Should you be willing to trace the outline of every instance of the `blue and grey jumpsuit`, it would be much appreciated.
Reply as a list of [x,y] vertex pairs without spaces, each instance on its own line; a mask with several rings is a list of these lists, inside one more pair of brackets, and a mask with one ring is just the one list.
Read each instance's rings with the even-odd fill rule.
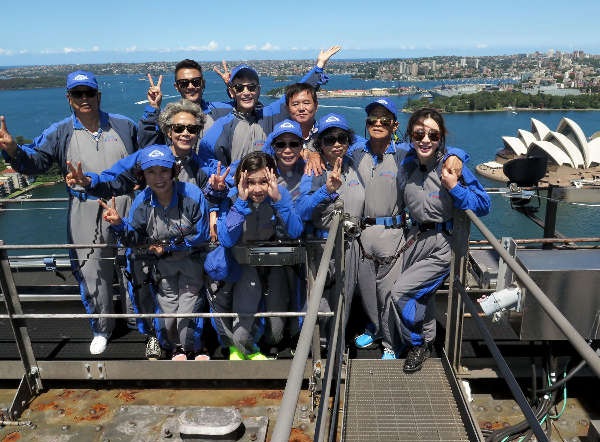
[[[203,284],[203,264],[199,253],[209,238],[208,217],[208,206],[200,189],[193,184],[173,181],[174,191],[169,207],[162,207],[149,187],[140,192],[133,202],[129,215],[120,226],[111,226],[120,242],[127,246],[159,244],[163,245],[165,253],[154,259],[147,257],[145,261],[151,264],[151,275],[153,282],[150,286],[159,313],[195,313],[201,311],[205,299],[201,291]],[[186,352],[201,351],[202,318],[155,318],[154,326],[162,348],[173,351],[180,344]]]
[[[403,342],[415,347],[431,341],[435,338],[435,327],[430,330],[424,330],[424,324],[435,324],[433,302],[433,294],[448,275],[451,257],[452,219],[454,209],[469,209],[479,216],[486,215],[490,209],[490,198],[474,175],[465,165],[468,160],[468,155],[460,149],[448,147],[446,155],[428,168],[419,167],[418,160],[414,148],[408,153],[402,166],[405,179],[401,191],[407,209],[414,224],[407,235],[407,241],[409,246],[401,256],[401,271],[395,275],[395,281],[385,304],[383,323],[384,338],[383,345],[397,352],[402,351]],[[444,160],[451,155],[455,155],[463,161],[462,176],[456,186],[450,192],[441,185],[441,171]]]
[[[134,152],[137,148],[137,127],[133,121],[123,116],[100,111],[100,129],[95,134],[88,131],[74,115],[52,125],[30,144],[19,146],[14,160],[4,156],[18,172],[29,175],[34,175],[46,172],[54,162],[58,164],[63,176],[69,172],[65,162],[69,161],[75,165],[80,162],[84,170],[99,172],[110,167],[117,161]],[[72,269],[80,287],[80,295],[87,313],[91,314],[106,313],[113,313],[113,287],[115,250],[108,248],[73,249],[70,253]],[[69,195],[68,220],[68,242],[76,244],[104,244],[111,237],[108,223],[102,219],[102,210],[95,197],[91,196],[82,188],[67,188]],[[93,333],[109,337],[114,327],[114,319],[102,318],[90,320]],[[116,207],[119,213],[127,213],[131,202],[131,196],[121,196],[116,199]]]
[[[233,187],[230,192],[230,198],[224,202],[217,223],[218,238],[221,245],[229,249],[237,244],[244,244],[260,241],[267,241],[275,239],[278,231],[284,232],[289,239],[299,238],[303,229],[302,220],[295,210],[290,193],[283,186],[279,185],[281,200],[276,202],[267,197],[260,205],[248,200],[237,199],[237,188]],[[251,316],[260,311],[264,291],[263,282],[266,278],[267,296],[274,296],[275,278],[277,273],[259,271],[256,267],[243,264],[240,279],[234,283],[227,282],[211,300],[211,305],[216,313],[237,313],[242,315],[232,321],[227,318],[218,318],[213,322],[219,334],[222,345],[236,347],[246,355],[257,352],[257,343],[262,333],[262,323]]]

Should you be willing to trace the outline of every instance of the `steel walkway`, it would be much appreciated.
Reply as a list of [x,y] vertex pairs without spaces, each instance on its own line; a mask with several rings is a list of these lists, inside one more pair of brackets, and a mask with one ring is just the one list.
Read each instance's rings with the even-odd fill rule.
[[411,374],[403,373],[403,360],[379,360],[355,359],[349,360],[346,377],[346,389],[343,414],[343,430],[342,441],[351,442],[388,441],[466,441],[477,440],[473,435],[473,428],[466,412],[466,406],[455,383],[455,379],[444,366],[441,358],[430,358],[425,362],[421,371]]

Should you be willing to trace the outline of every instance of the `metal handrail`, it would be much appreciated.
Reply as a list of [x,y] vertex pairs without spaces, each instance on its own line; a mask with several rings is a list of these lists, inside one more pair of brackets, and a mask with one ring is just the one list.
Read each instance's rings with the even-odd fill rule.
[[[328,236],[323,252],[313,290],[308,304],[306,317],[303,323],[295,353],[290,369],[277,420],[271,439],[274,442],[285,442],[289,440],[298,399],[301,389],[305,364],[309,353],[311,342],[317,319],[320,302],[324,289],[330,261],[338,233],[338,227],[340,222],[341,214],[338,213],[333,217]],[[325,406],[326,401],[322,401],[320,406]]]
[[499,242],[481,220],[470,210],[466,210],[465,213],[470,220],[488,240],[495,250],[506,263],[527,290],[529,294],[535,298],[541,307],[554,323],[559,328],[582,358],[586,361],[595,374],[600,378],[600,359],[596,353],[589,345],[586,341],[564,316],[527,273]]

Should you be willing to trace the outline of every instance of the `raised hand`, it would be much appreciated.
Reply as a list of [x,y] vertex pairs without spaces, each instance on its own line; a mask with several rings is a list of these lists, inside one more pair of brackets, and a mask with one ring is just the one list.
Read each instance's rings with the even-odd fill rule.
[[157,109],[160,109],[162,101],[163,95],[162,97],[161,87],[163,76],[159,74],[158,80],[155,85],[152,77],[149,72],[147,75],[150,85],[147,94],[147,98],[150,105],[151,106]]
[[66,164],[69,170],[65,178],[66,185],[70,187],[79,186],[86,187],[91,184],[91,179],[83,173],[82,169],[81,162],[77,162],[77,168],[76,169],[71,162],[67,160]]
[[325,170],[325,165],[321,156],[318,152],[314,152],[304,149],[308,152],[305,157],[303,157],[306,163],[305,165],[304,172],[306,175],[313,176],[320,176]]
[[326,50],[321,50],[317,57],[317,62],[316,66],[322,69],[332,56],[341,50],[341,46],[337,45],[336,46],[332,46]]
[[214,190],[218,191],[222,191],[227,189],[226,178],[230,171],[230,167],[227,167],[222,175],[220,174],[221,168],[221,163],[220,160],[217,164],[217,169],[216,174],[212,174],[209,178],[209,184]]
[[452,155],[447,158],[442,168],[441,175],[441,183],[448,191],[455,187],[459,179],[462,174],[462,168],[463,164],[461,160],[456,156]]
[[238,197],[243,200],[247,200],[249,192],[249,188],[247,175],[247,171],[242,171],[240,174],[240,178],[237,186],[238,188]]
[[271,199],[276,202],[281,199],[281,195],[279,191],[277,177],[274,171],[270,168],[266,168],[266,176],[268,183],[268,194]]
[[14,157],[16,153],[17,149],[17,145],[14,139],[7,129],[4,116],[0,116],[0,149],[6,151],[9,156]]
[[107,205],[103,200],[99,199],[98,202],[100,206],[104,209],[103,215],[103,219],[108,222],[112,225],[119,225],[122,223],[122,219],[116,209],[116,203],[114,195],[111,200],[111,206]]
[[332,171],[328,173],[326,184],[327,191],[331,194],[337,191],[341,186],[342,182],[341,177],[342,161],[343,161],[341,157],[338,157],[335,161],[335,163]]
[[219,75],[222,79],[226,85],[228,85],[230,80],[230,71],[225,60],[223,60],[222,63],[223,71],[219,70],[218,66],[213,66],[213,71]]

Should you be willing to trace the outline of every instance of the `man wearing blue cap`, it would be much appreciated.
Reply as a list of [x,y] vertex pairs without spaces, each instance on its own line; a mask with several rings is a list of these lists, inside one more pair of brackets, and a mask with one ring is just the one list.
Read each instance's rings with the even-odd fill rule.
[[[138,148],[136,123],[123,116],[100,111],[101,96],[95,76],[90,72],[78,70],[69,74],[66,81],[67,99],[73,112],[71,116],[53,124],[30,144],[19,146],[7,130],[4,116],[0,117],[0,148],[4,157],[18,172],[28,175],[36,175],[46,172],[55,161],[65,176],[69,172],[68,164],[81,165],[85,171],[99,172],[110,167],[117,161]],[[71,262],[74,273],[80,285],[80,293],[87,313],[113,313],[113,291],[114,261],[115,251],[109,248],[92,248],[71,250]],[[83,187],[68,188],[70,198],[69,205],[68,240],[74,244],[104,244],[108,237],[108,224],[102,220],[96,198],[87,194]],[[91,354],[101,354],[106,348],[108,339],[114,329],[114,320],[109,318],[91,319],[91,325],[94,337],[90,347]],[[116,198],[116,206],[124,214],[131,202],[129,195]]]
[[[274,128],[275,124],[288,117],[288,113],[284,97],[267,106],[263,106],[259,103],[260,89],[259,76],[253,68],[244,63],[233,68],[229,76],[228,87],[228,92],[235,104],[234,110],[226,116],[219,119],[206,133],[200,143],[199,154],[202,161],[206,162],[216,159],[227,165],[231,164],[251,152],[262,150],[266,137]],[[327,82],[327,76],[323,73],[323,69],[329,58],[340,50],[340,46],[334,46],[318,54],[316,66],[300,80],[316,87]]]
[[407,146],[395,144],[394,135],[398,127],[396,106],[391,99],[382,97],[368,104],[365,109],[367,114],[366,123],[369,138],[362,148],[355,149],[352,153],[352,158],[364,187],[365,194],[361,233],[359,242],[361,255],[358,271],[358,283],[363,306],[369,322],[367,330],[355,339],[355,345],[360,348],[368,347],[381,337],[381,319],[383,312],[385,297],[392,287],[397,269],[397,253],[404,241],[403,224],[404,226],[403,203],[399,194],[400,185],[399,174],[400,166],[407,152]]

